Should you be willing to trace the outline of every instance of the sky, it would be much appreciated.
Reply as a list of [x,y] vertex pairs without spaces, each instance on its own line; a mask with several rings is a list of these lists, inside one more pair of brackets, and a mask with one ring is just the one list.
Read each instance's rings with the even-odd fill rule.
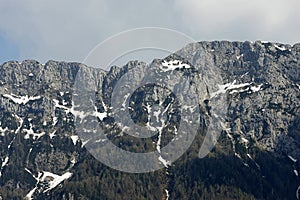
[[70,61],[81,62],[96,45],[113,35],[129,29],[143,27],[162,27],[176,30],[188,35],[199,41],[225,40],[234,41],[254,41],[259,40],[293,44],[298,43],[300,35],[300,10],[300,0],[180,0],[83,0],[0,0],[0,63],[13,60],[35,59],[44,64],[47,60]]

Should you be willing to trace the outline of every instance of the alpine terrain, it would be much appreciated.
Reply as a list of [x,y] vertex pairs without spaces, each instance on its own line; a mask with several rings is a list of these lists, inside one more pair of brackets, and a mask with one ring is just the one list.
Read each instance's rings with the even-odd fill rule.
[[[164,59],[155,59],[149,64],[139,61],[131,61],[123,66],[113,66],[107,71],[82,64],[52,61],[42,64],[33,60],[26,60],[20,63],[15,61],[3,63],[0,67],[0,199],[61,199],[65,200],[106,199],[254,199],[300,199],[300,77],[300,44],[291,45],[263,42],[239,42],[215,41],[190,44]],[[118,170],[122,165],[112,168],[96,159],[101,147],[109,141],[121,149],[137,153],[156,152],[157,159],[139,167],[149,167],[148,173],[127,173],[135,167],[129,158],[125,164],[128,168],[127,172]],[[118,115],[123,121],[123,111],[128,112],[134,124],[157,133],[149,137],[140,138],[127,134],[130,128],[118,122]],[[169,154],[163,154],[163,147],[174,141],[179,141],[193,132],[196,133],[187,149],[182,146],[171,148]],[[106,137],[97,137],[97,132],[89,125],[81,127],[82,123],[96,123],[100,126]],[[79,105],[85,95],[80,86],[84,87],[93,94],[93,98]],[[122,97],[114,97],[114,89],[121,83]],[[153,82],[139,87],[136,82],[149,79]],[[171,163],[171,155],[179,152],[183,154]],[[193,107],[185,104],[190,100],[197,105]],[[160,170],[151,170],[150,166],[160,166]],[[196,127],[188,126],[195,121],[199,122]],[[138,87],[133,93],[127,92],[134,87]],[[192,113],[184,118],[184,112]],[[85,106],[92,108],[88,113]],[[191,98],[192,94],[196,94],[197,98]],[[89,152],[92,146],[94,152]]]

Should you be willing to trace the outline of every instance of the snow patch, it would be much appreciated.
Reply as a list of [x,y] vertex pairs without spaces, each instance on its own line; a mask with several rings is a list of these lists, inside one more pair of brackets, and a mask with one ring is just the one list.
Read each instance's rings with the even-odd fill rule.
[[83,148],[90,140],[85,140],[87,141],[82,141],[82,143],[81,147]]
[[214,97],[218,95],[223,93],[223,94],[227,92],[228,90],[237,89],[243,87],[249,86],[250,84],[251,83],[236,84],[236,80],[235,80],[231,83],[224,84],[222,85],[218,85],[218,89],[219,87],[218,91],[212,93],[211,96],[212,97]]
[[95,106],[95,111],[86,113],[82,111],[75,110],[74,102],[72,102],[72,106],[73,107],[69,108],[64,105],[60,105],[58,100],[54,99],[53,100],[54,104],[55,102],[55,107],[65,110],[66,113],[72,113],[76,119],[78,116],[78,118],[83,119],[89,115],[91,115],[100,119],[101,120],[103,120],[106,116],[107,118],[107,112],[102,113],[98,112],[97,111],[96,107]]
[[[258,92],[258,91],[262,90],[263,83],[257,86],[250,86],[255,83],[251,82],[252,83],[246,83],[236,84],[236,80],[235,80],[231,83],[224,84],[222,85],[218,85],[218,89],[219,88],[216,92],[211,93],[211,98],[212,98],[220,94],[224,94],[228,91],[230,91],[229,95],[230,94],[241,92],[248,91],[249,89],[254,92]],[[247,74],[247,73],[243,75],[241,76],[243,76]]]
[[24,139],[29,139],[32,134],[34,140],[38,139],[44,135],[45,135],[45,132],[37,133],[34,132],[32,128],[32,124],[30,124],[30,129],[24,129],[22,130],[26,132],[26,136],[25,134]]
[[55,126],[57,124],[58,120],[59,119],[55,116],[54,115],[53,120],[52,126]]
[[8,164],[9,158],[10,157],[6,156],[5,159],[2,160],[2,165],[0,171],[0,178],[2,175],[2,171],[4,167]]
[[60,176],[56,174],[54,174],[50,172],[43,171],[43,178],[42,176],[41,181],[45,181],[48,176],[48,178],[50,177],[54,179],[48,182],[49,186],[49,188],[42,192],[45,193],[51,190],[57,186],[58,185],[65,180],[70,178],[72,175],[72,173],[68,172],[67,172]]
[[267,41],[261,41],[262,44],[266,44],[270,42]]
[[77,142],[79,139],[80,138],[76,135],[72,135],[71,138],[74,145],[75,147],[77,143]]
[[275,44],[275,46],[274,44],[275,48],[280,50],[281,51],[285,51],[286,49],[283,45],[279,46]]
[[70,162],[72,163],[73,166],[76,162],[75,156]]
[[170,162],[166,160],[160,155],[158,159],[167,169],[168,167],[169,166],[172,164]]
[[262,90],[262,88],[263,84],[261,84],[257,86],[251,86],[250,88],[253,92],[257,92],[261,90]]
[[191,68],[190,65],[186,64],[179,60],[174,60],[168,61],[164,60],[162,63],[162,68],[161,66],[162,71],[166,72],[167,71],[171,71],[177,69],[184,69]]
[[19,96],[12,94],[4,94],[3,97],[11,99],[13,102],[21,105],[21,104],[25,105],[26,104],[30,101],[32,101],[37,100],[41,98],[41,96],[27,96],[29,95],[23,96]]
[[239,60],[242,56],[243,58],[243,54],[239,55],[235,57]]
[[33,200],[33,198],[32,197],[37,188],[37,186],[31,190],[26,196],[25,198],[28,200]]
[[45,193],[53,189],[65,180],[70,178],[72,175],[72,173],[68,172],[67,172],[62,175],[58,175],[47,171],[39,172],[37,177],[32,174],[26,167],[25,170],[33,176],[37,182],[35,186],[26,196],[27,199],[33,199],[32,197],[34,193],[38,188],[38,184],[41,182],[46,182],[48,187],[48,188],[43,191],[43,193]]
[[0,125],[0,130],[1,136],[4,136],[6,131],[8,131],[8,128],[6,127],[3,129]]
[[6,156],[2,163],[2,167],[1,165],[2,168],[6,166],[8,164],[9,158],[10,157]]
[[50,139],[51,139],[55,136],[56,136],[55,132],[56,134],[56,130],[53,131],[53,132],[49,134]]

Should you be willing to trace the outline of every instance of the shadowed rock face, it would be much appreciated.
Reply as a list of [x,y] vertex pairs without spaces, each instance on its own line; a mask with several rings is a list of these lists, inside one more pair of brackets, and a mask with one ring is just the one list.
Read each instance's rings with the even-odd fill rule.
[[[142,62],[133,61],[120,68],[112,67],[108,72],[78,63],[69,63],[52,61],[42,64],[32,60],[5,63],[0,66],[0,156],[1,160],[0,195],[5,199],[24,197],[42,199],[48,198],[79,199],[90,199],[83,189],[74,183],[85,182],[89,177],[108,182],[119,176],[123,176],[136,183],[142,177],[120,174],[98,163],[100,169],[94,169],[95,161],[83,147],[90,138],[78,137],[75,127],[75,122],[79,116],[74,104],[74,83],[79,69],[85,80],[90,80],[92,85],[84,85],[89,88],[95,88],[97,113],[106,113],[99,123],[106,128],[107,136],[116,146],[136,152],[156,150],[159,145],[165,145],[172,140],[179,125],[178,102],[176,98],[185,100],[186,96],[174,96],[170,90],[185,90],[192,87],[197,87],[201,123],[196,137],[202,142],[204,137],[209,131],[208,126],[210,119],[217,110],[216,100],[223,98],[223,116],[219,117],[222,122],[221,137],[228,142],[218,144],[214,153],[221,156],[217,163],[221,162],[224,155],[230,157],[223,160],[235,158],[241,163],[247,164],[254,177],[264,166],[257,167],[262,159],[261,153],[256,157],[255,151],[265,152],[280,161],[287,159],[282,165],[292,171],[288,174],[294,198],[299,179],[292,172],[298,173],[298,162],[293,162],[300,159],[299,119],[300,115],[300,44],[290,45],[256,42],[220,42],[216,41],[190,44],[163,60],[155,60],[149,65]],[[143,126],[150,125],[148,105],[162,104],[168,116],[165,120],[170,124],[163,127],[163,134],[161,138],[139,139],[126,135],[122,138],[122,128],[117,127],[110,110],[111,95],[118,81],[123,75],[140,66],[152,69],[156,67],[162,79],[174,70],[180,73],[173,79],[169,79],[172,86],[172,81],[184,75],[194,78],[189,82],[166,90],[158,86],[140,88],[130,98],[131,116],[134,122]],[[169,167],[169,172],[163,175],[156,173],[147,175],[153,187],[162,191],[155,194],[149,188],[145,189],[148,199],[166,198],[163,187],[169,188],[171,197],[179,197],[177,191],[172,191],[171,186],[179,181],[169,174],[174,170],[182,170],[183,166],[191,166],[185,161],[180,160],[175,168]],[[260,195],[237,184],[233,185],[256,198],[266,198],[279,197],[270,193]],[[112,186],[111,191],[114,195],[99,192],[103,198],[121,198],[117,194],[124,192],[125,188]],[[150,76],[144,70],[137,73],[132,73],[124,86],[129,88],[132,80]],[[175,61],[187,64],[191,68],[179,68]],[[273,187],[271,179],[261,183]],[[142,193],[135,187],[137,200]],[[162,63],[172,63],[164,68],[159,69]],[[190,165],[195,166],[202,165],[197,160]],[[223,147],[229,149],[227,153],[220,151]],[[190,159],[197,159],[196,157],[189,154]],[[134,184],[138,187],[144,188],[142,184]],[[214,159],[205,162],[214,163]],[[291,194],[283,194],[283,198]],[[253,166],[247,162],[253,162]],[[190,194],[187,188],[186,194]]]

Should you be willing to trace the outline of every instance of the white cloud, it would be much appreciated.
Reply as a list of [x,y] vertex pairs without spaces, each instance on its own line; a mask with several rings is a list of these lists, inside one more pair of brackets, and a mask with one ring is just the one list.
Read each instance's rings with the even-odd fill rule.
[[175,0],[175,8],[181,15],[181,23],[185,25],[194,35],[198,34],[203,36],[201,37],[208,40],[220,39],[241,40],[253,40],[262,39],[283,42],[294,43],[299,41],[299,36],[300,30],[298,20],[300,16],[298,9],[300,6],[300,2],[295,0],[286,0],[288,1],[274,0],[270,1],[266,0],[207,0]]
[[112,35],[127,29],[145,26],[157,26],[175,29],[189,34],[198,40],[215,40],[219,39],[240,40],[255,40],[259,39],[291,43],[299,42],[300,28],[298,20],[300,16],[298,9],[300,5],[299,0],[288,0],[284,1],[278,0],[185,0],[154,0],[150,1],[132,0],[125,1],[109,0],[89,0],[85,1],[63,0],[59,1],[33,0],[24,1],[20,0],[0,0],[0,34],[18,46],[20,55],[19,59],[32,58],[44,62],[50,59],[73,61],[82,61],[89,51],[100,42]]

